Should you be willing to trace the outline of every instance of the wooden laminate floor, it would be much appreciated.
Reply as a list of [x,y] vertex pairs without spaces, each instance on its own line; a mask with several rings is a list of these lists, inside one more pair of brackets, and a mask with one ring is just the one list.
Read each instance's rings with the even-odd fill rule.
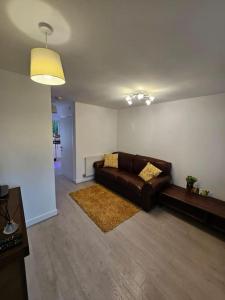
[[87,183],[76,185],[59,176],[56,180],[57,194],[57,200],[59,215],[53,218],[32,227],[28,231],[30,248],[30,255],[26,260],[29,300],[79,300],[144,299],[159,300],[164,299],[183,300],[187,299],[204,300],[212,299],[216,300],[225,299],[225,242],[206,232],[159,208],[155,209],[148,214],[141,211],[109,233],[103,233],[68,195],[69,192],[91,184]]

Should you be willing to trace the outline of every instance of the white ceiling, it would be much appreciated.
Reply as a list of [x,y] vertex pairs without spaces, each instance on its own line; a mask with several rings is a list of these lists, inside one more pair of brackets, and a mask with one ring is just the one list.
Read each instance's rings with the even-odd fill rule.
[[153,94],[160,101],[166,101],[225,92],[225,0],[72,0],[68,1],[54,0],[41,1],[35,0],[0,0],[0,37],[1,45],[0,68],[24,74],[29,74],[30,48],[42,46],[42,37],[37,28],[37,22],[44,21],[49,23],[56,29],[53,35],[49,40],[49,46],[61,53],[66,79],[66,85],[52,88],[53,96],[62,95],[65,99],[69,99],[116,108],[127,106],[123,98],[125,94],[141,89]]

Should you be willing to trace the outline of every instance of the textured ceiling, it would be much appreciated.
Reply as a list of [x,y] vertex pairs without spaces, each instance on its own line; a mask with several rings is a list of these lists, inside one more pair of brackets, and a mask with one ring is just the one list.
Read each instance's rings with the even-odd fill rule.
[[30,48],[43,46],[42,37],[37,28],[37,22],[42,21],[49,22],[56,30],[49,40],[49,47],[59,51],[62,58],[66,79],[66,85],[52,88],[52,96],[62,96],[66,99],[101,105],[116,108],[127,106],[123,98],[125,94],[141,89],[153,94],[160,101],[167,101],[225,92],[225,0],[95,0],[64,1],[56,0],[42,1],[26,0],[0,0],[0,35],[1,45],[0,68],[23,74],[29,74]]

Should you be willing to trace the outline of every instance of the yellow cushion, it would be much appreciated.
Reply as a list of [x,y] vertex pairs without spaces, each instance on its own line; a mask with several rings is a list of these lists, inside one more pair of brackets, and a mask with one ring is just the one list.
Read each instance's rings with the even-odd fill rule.
[[105,154],[104,157],[104,167],[107,167],[118,168],[118,154]]
[[147,163],[147,164],[142,170],[139,174],[139,175],[144,181],[148,181],[152,179],[153,177],[157,177],[162,171],[150,163]]

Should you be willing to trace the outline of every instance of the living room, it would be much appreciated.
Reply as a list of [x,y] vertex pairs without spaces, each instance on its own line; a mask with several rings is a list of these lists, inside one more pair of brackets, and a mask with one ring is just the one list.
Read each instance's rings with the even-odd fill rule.
[[[225,1],[176,1],[171,2],[146,0],[136,1],[75,1],[3,0],[1,4],[0,33],[2,44],[7,46],[0,56],[0,136],[0,299],[42,299],[64,299],[225,299],[225,189],[225,165],[224,161],[225,139],[225,42],[223,30],[225,23]],[[70,130],[65,130],[65,114],[54,115],[60,130],[54,131],[51,123],[56,105],[69,107]],[[60,165],[69,166],[70,175],[54,172],[54,162],[58,157],[54,151],[56,139],[63,151]],[[72,158],[67,154],[68,146],[62,131],[67,132]]]

